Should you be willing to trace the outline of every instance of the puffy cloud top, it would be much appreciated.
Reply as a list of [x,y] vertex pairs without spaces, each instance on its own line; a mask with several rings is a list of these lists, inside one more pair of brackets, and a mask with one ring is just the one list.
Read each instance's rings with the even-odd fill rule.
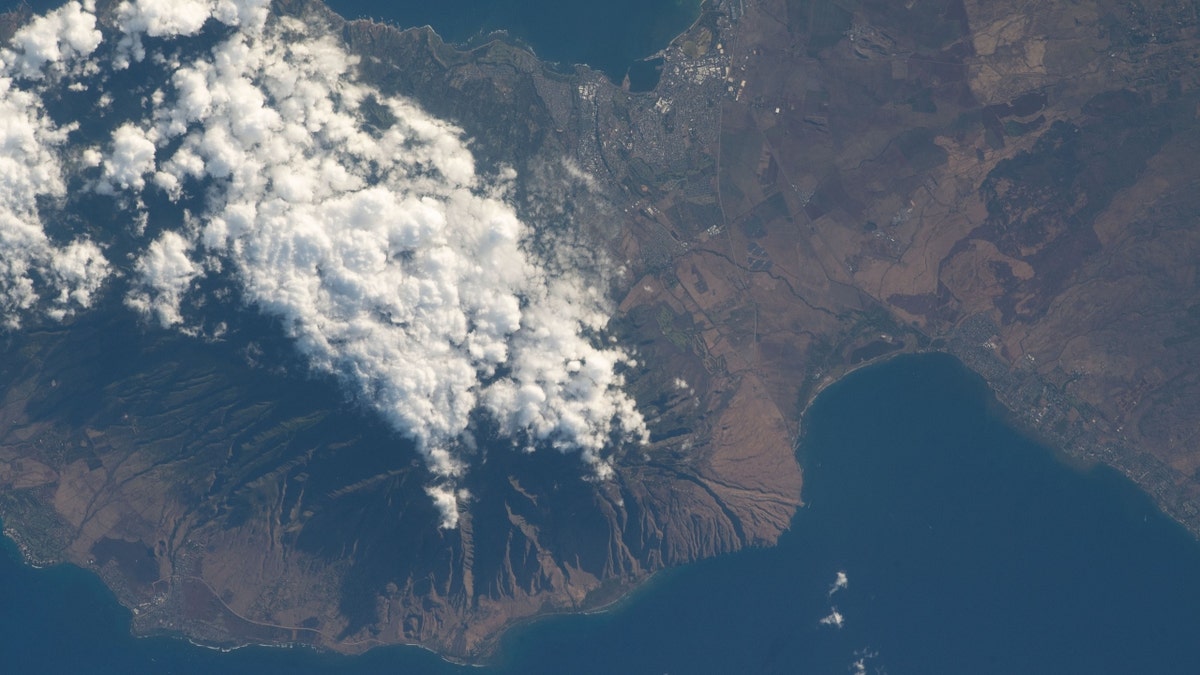
[[[604,280],[546,271],[546,263],[526,249],[530,233],[497,188],[479,175],[460,129],[427,114],[409,99],[383,96],[355,78],[356,61],[335,40],[290,19],[268,20],[265,0],[142,0],[120,3],[108,65],[119,68],[146,58],[141,36],[184,39],[214,20],[238,28],[196,60],[170,64],[163,88],[148,99],[146,115],[117,125],[107,143],[84,152],[79,171],[93,171],[92,188],[143,208],[150,194],[203,208],[143,246],[132,266],[126,303],[167,327],[190,328],[186,317],[198,311],[197,280],[218,271],[235,280],[247,305],[278,319],[315,371],[329,373],[416,443],[433,475],[428,491],[448,528],[455,526],[464,492],[455,485],[469,463],[458,450],[474,414],[486,411],[504,432],[522,444],[537,443],[579,452],[598,478],[612,472],[606,450],[612,442],[643,442],[646,429],[617,372],[627,357],[619,348],[598,346],[583,335],[604,328],[612,308],[598,287]],[[0,220],[0,251],[9,252],[44,239],[33,202],[39,191],[63,195],[56,152],[70,133],[47,123],[35,95],[22,91],[0,99],[0,119],[8,122],[16,152],[0,154],[0,203],[21,214],[11,226]],[[83,238],[36,260],[4,255],[3,288],[14,313],[36,304],[37,290],[22,286],[28,267],[45,265],[56,289],[55,306],[86,305],[110,269],[98,246]],[[95,52],[99,45],[79,40],[77,28],[95,17],[78,5],[38,33],[57,37],[27,44],[69,44],[78,56]],[[395,121],[382,130],[364,123],[365,103],[385,108]],[[21,54],[46,54],[45,62],[63,58],[64,50],[22,48]],[[43,56],[5,60],[14,74]]]
[[0,51],[0,319],[8,328],[17,328],[25,315],[40,305],[49,317],[60,319],[88,305],[111,270],[99,247],[83,236],[63,245],[51,241],[41,225],[40,203],[57,203],[65,197],[66,189],[59,153],[75,126],[57,127],[45,111],[39,93],[22,88],[20,80],[42,80],[43,66],[67,62],[85,56],[98,46],[99,34],[94,31],[95,17],[76,2],[31,22],[15,34],[12,48]]
[[144,131],[131,124],[124,124],[113,133],[111,154],[103,160],[105,184],[102,190],[129,189],[140,191],[145,185],[144,176],[154,170],[155,145]]
[[148,315],[153,315],[164,328],[183,324],[180,307],[184,295],[192,284],[201,273],[201,267],[188,257],[193,245],[185,237],[174,231],[165,231],[151,243],[145,252],[136,262],[137,285],[126,295],[126,304]]
[[0,57],[14,74],[30,78],[41,78],[43,66],[91,54],[101,44],[102,34],[97,28],[93,2],[89,1],[85,4],[73,1],[43,16],[36,17],[16,32],[11,41],[11,48],[0,53]]
[[240,26],[249,31],[260,31],[266,20],[271,0],[137,0],[120,2],[117,9],[117,26],[126,36],[144,33],[152,37],[190,36],[199,32],[207,21],[211,19],[232,26]]

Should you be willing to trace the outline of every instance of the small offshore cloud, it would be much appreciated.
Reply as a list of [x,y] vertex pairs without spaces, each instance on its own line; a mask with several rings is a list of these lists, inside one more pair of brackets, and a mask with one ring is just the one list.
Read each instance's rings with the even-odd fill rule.
[[828,596],[831,597],[840,590],[847,588],[848,584],[848,575],[843,571],[837,571],[834,582],[831,585],[828,591]]
[[844,616],[834,607],[829,615],[826,616],[819,620],[819,624],[824,625],[832,626],[839,629],[843,627],[844,623]]
[[859,649],[854,654],[855,659],[850,665],[848,669],[852,675],[866,675],[869,671],[875,675],[886,675],[887,672],[883,665],[877,663],[879,659],[879,653],[872,649]]
[[[845,619],[836,606],[831,606],[829,614],[818,621],[822,625],[832,626],[839,629],[843,627]],[[827,595],[830,599],[839,591],[845,589],[848,585],[848,577],[845,571],[839,570],[836,574],[833,582],[828,589]]]
[[[440,512],[442,527],[454,527],[469,496],[457,484],[470,467],[464,439],[473,415],[485,413],[519,446],[538,444],[579,454],[596,480],[611,476],[613,443],[644,444],[649,433],[619,373],[634,361],[621,347],[588,338],[604,328],[615,308],[605,294],[608,261],[575,242],[553,249],[553,260],[531,253],[538,231],[520,220],[507,198],[512,170],[492,179],[479,174],[462,129],[425,113],[413,100],[386,96],[357,79],[357,61],[335,38],[295,19],[270,17],[268,0],[128,0],[117,5],[110,25],[100,25],[91,0],[34,18],[0,54],[0,159],[0,318],[12,329],[34,313],[58,319],[90,306],[104,283],[122,283],[124,302],[160,326],[192,332],[188,317],[202,310],[202,280],[220,274],[233,282],[246,306],[278,320],[314,372],[329,374],[416,445],[432,475],[426,491]],[[67,242],[51,241],[43,227],[42,204],[65,205],[70,176],[129,211],[129,233],[138,243],[127,269],[119,270],[105,256],[107,244],[82,233]],[[112,126],[107,139],[83,138],[77,123],[55,124],[43,101],[62,89],[92,96],[97,115],[116,116],[108,74],[132,68],[147,69],[162,86]],[[362,107],[367,100],[387,108],[395,122],[383,130],[366,124]],[[190,52],[175,45],[199,38],[213,22],[226,26],[214,43]],[[589,178],[576,168],[569,178],[587,189]],[[162,203],[186,215],[156,213]]]

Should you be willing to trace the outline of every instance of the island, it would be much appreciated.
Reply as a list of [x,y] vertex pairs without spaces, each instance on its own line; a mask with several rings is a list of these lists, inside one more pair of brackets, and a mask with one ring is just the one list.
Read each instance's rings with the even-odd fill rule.
[[[603,609],[665,568],[777,541],[802,505],[802,472],[796,456],[806,408],[822,389],[855,369],[901,353],[947,351],[983,377],[1022,429],[1077,462],[1110,464],[1148,492],[1165,512],[1199,536],[1200,309],[1197,156],[1200,152],[1200,15],[1187,3],[1096,0],[1070,4],[969,0],[708,0],[696,22],[660,53],[661,77],[650,91],[633,91],[584,66],[549,64],[500,38],[465,49],[445,44],[432,30],[344,20],[316,0],[276,0],[267,19],[311,26],[357,57],[358,76],[384,96],[404,97],[464,130],[478,164],[517,176],[506,199],[534,227],[560,226],[614,260],[608,337],[632,354],[623,385],[647,423],[648,440],[611,448],[612,475],[593,480],[573,453],[489,446],[501,433],[481,423],[457,526],[442,528],[428,494],[430,473],[414,445],[299,360],[277,319],[242,312],[221,340],[201,340],[142,322],[123,303],[6,332],[0,371],[0,518],[30,564],[71,563],[93,569],[132,611],[137,634],[177,634],[206,645],[302,644],[351,654],[388,644],[416,644],[461,662],[487,659],[507,629],[538,616]],[[6,39],[32,18],[27,8],[4,17]],[[95,12],[102,28],[115,20],[119,3],[100,2]],[[98,209],[88,227],[102,227],[114,214]],[[387,127],[389,112],[380,106],[370,124]]]

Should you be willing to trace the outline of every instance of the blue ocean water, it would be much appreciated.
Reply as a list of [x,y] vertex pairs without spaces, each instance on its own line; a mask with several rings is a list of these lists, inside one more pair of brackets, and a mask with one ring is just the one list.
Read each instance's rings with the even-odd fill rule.
[[[801,457],[806,470],[805,507],[776,548],[739,553],[664,573],[612,611],[596,615],[550,618],[513,630],[492,667],[477,670],[453,666],[418,648],[388,648],[350,659],[303,649],[246,649],[227,654],[195,647],[177,639],[129,637],[129,615],[92,574],[68,566],[38,571],[22,566],[8,542],[0,542],[0,673],[586,673],[854,672],[858,661],[866,673],[1200,673],[1200,655],[1194,647],[1200,628],[1200,545],[1126,481],[1109,470],[1076,471],[1018,435],[991,411],[984,385],[945,356],[906,358],[859,372],[826,392],[810,412]],[[508,27],[548,59],[591,63],[619,78],[629,63],[658,49],[694,16],[695,3],[654,0],[593,3],[448,0],[440,3],[340,0],[333,5],[347,15],[372,15],[406,25],[431,23],[452,41],[467,40],[480,28]],[[845,589],[833,588],[839,571],[846,577]],[[842,627],[821,622],[840,615]]]
[[[415,648],[388,648],[350,659],[301,649],[243,649],[226,655],[169,638],[135,639],[128,636],[128,615],[93,576],[74,567],[32,570],[21,566],[9,546],[0,557],[0,672],[179,673],[724,673],[854,673],[856,661],[869,673],[1198,673],[1200,664],[1195,638],[1200,630],[1200,545],[1127,481],[1106,468],[1081,471],[1059,462],[1051,452],[1019,436],[996,415],[984,384],[947,356],[905,357],[858,372],[827,390],[809,412],[801,459],[806,468],[805,506],[777,547],[747,551],[666,572],[609,613],[547,618],[512,631],[491,668],[453,667]],[[837,609],[842,627],[820,623]],[[845,575],[845,588],[833,588],[839,571]]]
[[[702,0],[608,0],[602,1],[538,0],[326,0],[326,4],[343,16],[351,19],[366,18],[388,22],[403,28],[431,25],[446,42],[469,43],[472,39],[500,30],[532,48],[542,60],[564,64],[586,64],[605,73],[618,84],[630,66],[663,48],[699,16]],[[34,12],[43,13],[64,4],[66,0],[0,0],[0,11],[26,3]]]
[[558,0],[441,0],[435,3],[424,0],[327,0],[328,5],[347,18],[369,18],[388,21],[402,27],[430,25],[448,42],[464,43],[481,34],[503,29],[513,37],[530,45],[543,60],[567,64],[584,63],[604,72],[619,83],[630,65],[662,49],[699,16],[701,0],[613,0],[581,2]]

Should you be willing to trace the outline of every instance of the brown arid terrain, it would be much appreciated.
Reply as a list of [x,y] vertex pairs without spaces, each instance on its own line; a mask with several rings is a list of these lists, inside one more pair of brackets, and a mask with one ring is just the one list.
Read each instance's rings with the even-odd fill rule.
[[302,643],[350,653],[381,644],[415,643],[463,661],[485,658],[507,627],[542,614],[590,610],[613,602],[660,569],[777,540],[801,504],[801,469],[794,454],[804,411],[821,389],[856,367],[906,351],[947,351],[983,376],[1025,430],[1080,461],[1108,463],[1125,473],[1194,534],[1200,535],[1200,228],[1200,89],[1200,11],[1195,3],[1091,1],[1060,3],[959,0],[712,0],[694,25],[664,50],[663,76],[654,92],[631,93],[589,69],[555,70],[500,40],[464,52],[446,45],[431,31],[340,20],[320,4],[281,0],[275,10],[329,28],[359,55],[364,78],[464,127],[481,162],[508,163],[527,178],[566,170],[587,176],[575,193],[517,192],[524,216],[535,222],[547,203],[571,203],[580,237],[606,244],[620,267],[613,333],[639,360],[629,386],[651,426],[649,446],[618,449],[617,476],[606,482],[584,481],[574,457],[494,453],[471,476],[472,503],[455,530],[440,530],[422,487],[428,475],[411,450],[322,382],[295,376],[283,338],[212,345],[148,331],[132,338],[101,315],[6,338],[0,369],[0,517],[32,563],[67,561],[95,569],[133,611],[137,633],[177,632],[211,645]]

